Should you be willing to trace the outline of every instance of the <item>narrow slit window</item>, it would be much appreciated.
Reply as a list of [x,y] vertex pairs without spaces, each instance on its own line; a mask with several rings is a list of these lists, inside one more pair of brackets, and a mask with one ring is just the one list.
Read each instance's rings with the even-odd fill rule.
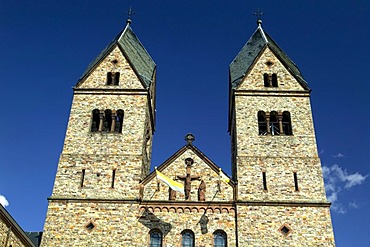
[[276,111],[272,111],[270,114],[270,127],[269,125],[271,135],[280,135],[280,131],[278,119],[278,113]]
[[112,85],[112,72],[108,72],[107,75],[107,85]]
[[259,135],[267,135],[267,130],[266,117],[265,112],[261,111],[259,111],[257,115],[258,119],[258,127]]
[[272,74],[271,79],[272,83],[272,87],[278,87],[277,74],[273,73],[275,74]]
[[270,87],[270,83],[269,76],[266,72],[263,76],[264,80],[264,87]]
[[82,171],[80,185],[81,189],[84,185],[85,173],[85,169],[82,169]]
[[115,86],[119,85],[120,73],[118,72],[114,72],[116,73],[112,73],[112,79],[113,85],[117,85]]
[[99,130],[100,116],[100,111],[98,109],[94,109],[92,112],[92,119],[91,128],[91,132],[97,132]]
[[299,191],[298,183],[297,172],[295,172],[293,173],[294,179],[295,191]]
[[284,111],[282,115],[282,126],[284,135],[293,135],[292,131],[291,120],[290,113],[288,111]]
[[115,178],[116,173],[116,169],[113,169],[112,171],[112,175],[111,188],[114,188]]
[[108,109],[106,111],[105,109],[104,116],[103,131],[109,132],[110,130],[111,132],[112,118],[112,111]]
[[120,133],[122,133],[123,121],[124,115],[124,111],[120,109],[118,110],[117,110],[116,114],[116,118],[114,131]]
[[267,190],[267,183],[266,176],[266,172],[262,172],[263,182],[263,188],[266,192]]

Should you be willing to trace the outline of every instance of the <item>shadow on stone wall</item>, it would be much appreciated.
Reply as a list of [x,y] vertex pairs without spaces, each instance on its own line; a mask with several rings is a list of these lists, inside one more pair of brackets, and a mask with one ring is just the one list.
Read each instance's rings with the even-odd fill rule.
[[164,236],[165,236],[171,231],[172,227],[173,226],[169,223],[163,221],[156,216],[146,208],[141,216],[140,215],[139,222],[151,230],[156,229],[162,230],[161,231]]

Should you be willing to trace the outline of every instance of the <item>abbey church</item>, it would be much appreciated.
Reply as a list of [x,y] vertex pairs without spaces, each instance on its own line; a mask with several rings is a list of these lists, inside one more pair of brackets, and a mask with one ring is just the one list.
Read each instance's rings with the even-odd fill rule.
[[310,88],[296,65],[264,30],[260,19],[254,32],[241,50],[229,55],[235,57],[229,67],[229,94],[228,130],[230,137],[232,174],[227,174],[194,144],[195,136],[189,133],[185,136],[184,145],[151,172],[152,143],[156,119],[156,64],[134,32],[129,21],[125,27],[87,67],[73,89],[73,100],[63,148],[60,157],[52,195],[48,199],[48,208],[41,246],[93,246],[162,247],[287,246],[335,246],[330,213],[330,204],[326,198],[320,160],[318,155],[310,102]]

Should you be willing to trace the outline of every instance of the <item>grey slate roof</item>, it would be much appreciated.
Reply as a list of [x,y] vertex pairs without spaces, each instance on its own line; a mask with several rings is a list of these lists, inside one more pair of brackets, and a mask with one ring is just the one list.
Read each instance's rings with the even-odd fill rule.
[[156,65],[151,57],[137,37],[133,31],[128,23],[126,26],[109,44],[88,66],[83,74],[78,81],[77,85],[87,77],[94,69],[115,47],[117,45],[133,68],[141,81],[147,89],[153,81]]
[[36,247],[40,246],[41,244],[41,240],[43,232],[26,232],[26,233]]
[[260,56],[261,52],[265,50],[266,47],[269,47],[284,65],[306,90],[310,90],[300,71],[296,65],[276,43],[267,33],[263,30],[260,24],[257,29],[244,46],[232,62],[229,67],[230,79],[231,88],[236,89],[249,71],[255,60]]

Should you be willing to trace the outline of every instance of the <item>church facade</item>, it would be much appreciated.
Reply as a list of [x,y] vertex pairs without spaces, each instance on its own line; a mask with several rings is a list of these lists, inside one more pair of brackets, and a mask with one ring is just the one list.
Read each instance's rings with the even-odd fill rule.
[[[258,27],[229,67],[229,129],[232,153],[231,162],[232,173],[229,177],[210,159],[194,145],[195,137],[191,134],[186,135],[184,145],[152,172],[150,168],[152,141],[155,128],[156,65],[133,31],[129,21],[126,26],[87,68],[74,88],[74,95],[63,148],[60,158],[52,194],[50,198],[41,246],[164,246],[169,247],[192,246],[335,246],[330,213],[330,204],[326,198],[320,160],[318,156],[310,102],[310,89],[297,67],[284,52],[262,28],[262,22],[258,21]],[[184,187],[179,190],[173,189],[156,177],[157,171]]]

